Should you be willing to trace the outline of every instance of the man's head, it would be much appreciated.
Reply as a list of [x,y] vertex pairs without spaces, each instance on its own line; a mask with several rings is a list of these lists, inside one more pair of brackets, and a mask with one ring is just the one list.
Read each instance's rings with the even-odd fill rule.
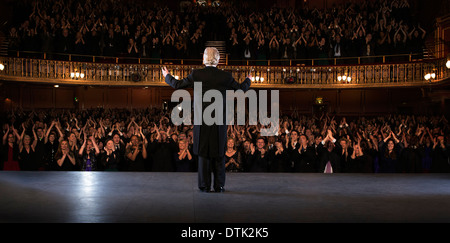
[[40,139],[41,138],[44,136],[44,132],[42,127],[39,127],[35,130],[37,131],[37,135]]
[[261,149],[264,148],[265,144],[265,139],[261,137],[257,139],[256,144],[257,149]]
[[318,145],[322,142],[323,138],[321,134],[317,134],[315,137],[315,144]]
[[346,149],[348,144],[348,140],[345,138],[341,138],[339,141],[340,144],[343,149]]
[[220,53],[219,52],[216,48],[212,47],[207,47],[204,52],[203,59],[203,64],[207,66],[217,66],[219,62],[220,57]]
[[307,139],[306,135],[302,134],[299,136],[299,140],[301,144],[306,145],[308,142],[308,137]]
[[250,141],[249,140],[245,140],[243,144],[245,150],[248,150],[250,147]]
[[186,140],[187,136],[186,133],[182,132],[180,134],[179,132],[178,139],[179,140]]
[[334,147],[335,149],[335,144],[330,140],[328,140],[327,142],[326,140],[325,147],[329,152],[333,151]]

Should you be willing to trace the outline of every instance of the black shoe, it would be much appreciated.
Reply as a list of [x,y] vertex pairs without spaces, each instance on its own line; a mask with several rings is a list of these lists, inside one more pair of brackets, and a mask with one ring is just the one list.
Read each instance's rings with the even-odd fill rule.
[[202,187],[198,189],[200,189],[200,191],[204,192],[208,192],[207,193],[211,191],[211,189],[209,188]]
[[218,187],[220,188],[215,188],[215,192],[225,192],[225,188],[223,187]]

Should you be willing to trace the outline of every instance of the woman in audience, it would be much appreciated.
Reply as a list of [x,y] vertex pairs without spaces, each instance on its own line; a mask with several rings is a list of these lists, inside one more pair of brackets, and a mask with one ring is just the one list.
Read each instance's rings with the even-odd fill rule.
[[78,153],[78,157],[77,157],[79,165],[81,171],[93,171],[100,170],[101,168],[101,164],[97,162],[99,161],[100,150],[93,136],[88,136],[85,132],[84,135],[84,141]]
[[235,142],[234,138],[228,138],[227,143],[227,148],[225,152],[225,168],[227,172],[241,172],[243,171],[243,167],[241,161],[241,155],[236,149]]
[[104,169],[104,171],[119,171],[119,165],[122,159],[125,159],[121,155],[118,150],[115,149],[115,147],[113,139],[107,139],[104,147],[105,153],[103,153],[100,159],[100,163],[101,163]]
[[2,155],[2,170],[9,171],[20,171],[19,161],[19,146],[17,141],[20,141],[20,137],[18,134],[17,130],[12,126],[7,125],[7,129],[3,136]]
[[63,140],[59,143],[59,147],[57,153],[56,151],[55,159],[57,163],[55,169],[58,171],[75,171],[79,170],[79,166],[76,162],[76,158],[74,152],[70,149],[69,145],[69,141],[65,140]]
[[186,140],[182,139],[183,140],[178,140],[178,150],[175,154],[174,152],[175,171],[178,172],[192,172],[193,170],[193,165],[194,159],[192,153],[192,152],[189,148]]

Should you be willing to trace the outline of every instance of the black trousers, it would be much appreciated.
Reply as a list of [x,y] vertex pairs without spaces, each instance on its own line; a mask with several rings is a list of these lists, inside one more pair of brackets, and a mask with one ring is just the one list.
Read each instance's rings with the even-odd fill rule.
[[198,185],[200,189],[204,189],[211,188],[211,173],[213,173],[214,179],[214,189],[218,189],[225,186],[225,156],[212,158],[200,156],[199,154],[198,159]]

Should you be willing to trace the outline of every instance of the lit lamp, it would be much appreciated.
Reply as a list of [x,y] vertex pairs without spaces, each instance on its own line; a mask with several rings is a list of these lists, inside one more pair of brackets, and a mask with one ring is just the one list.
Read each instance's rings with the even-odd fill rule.
[[[450,68],[450,61],[449,59],[446,63],[446,66],[449,70]],[[1,68],[1,67],[0,66],[0,68]]]
[[323,98],[321,97],[316,97],[316,104],[320,105],[323,104]]
[[345,82],[349,82],[347,83],[351,82],[351,77],[349,76],[344,75],[342,76],[338,76],[337,79],[340,83],[341,81]]
[[84,73],[76,72],[71,72],[70,75],[71,79],[76,79],[77,81],[80,77],[82,80],[85,76],[85,75]]
[[264,77],[262,77],[260,78],[261,84],[264,80]]
[[434,73],[427,73],[424,77],[427,81],[431,79],[435,79],[436,78],[436,74]]
[[5,67],[4,65],[0,63],[0,71],[3,71]]

